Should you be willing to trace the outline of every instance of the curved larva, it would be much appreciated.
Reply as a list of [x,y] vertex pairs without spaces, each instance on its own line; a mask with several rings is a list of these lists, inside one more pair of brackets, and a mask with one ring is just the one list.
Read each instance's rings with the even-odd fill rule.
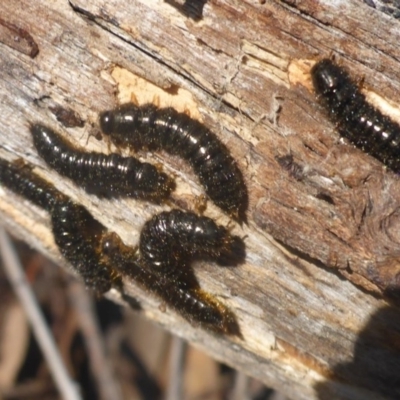
[[36,174],[32,172],[32,167],[26,164],[21,159],[11,162],[0,158],[0,184],[28,200],[47,211],[51,211],[57,202],[66,199],[66,197],[47,181]]
[[400,126],[367,102],[365,97],[345,69],[336,64],[330,59],[323,59],[314,65],[311,71],[312,79],[316,94],[327,110],[330,118],[337,123],[340,133],[357,147],[376,158],[396,172],[400,171],[399,145],[400,141]]
[[40,124],[32,124],[31,129],[34,144],[39,154],[44,160],[49,165],[62,175],[69,178],[89,192],[98,196],[111,198],[124,196],[156,201],[165,200],[174,188],[174,182],[165,173],[161,172],[153,165],[141,162],[133,157],[123,157],[117,154],[105,154],[94,152],[86,152],[73,145],[51,129]]
[[81,275],[86,285],[101,294],[109,290],[112,285],[119,285],[119,279],[112,267],[104,262],[101,255],[100,240],[107,232],[106,228],[99,222],[82,206],[72,202],[69,198],[60,192],[51,184],[33,172],[32,167],[18,160],[12,163],[0,158],[0,183],[17,194],[22,196],[50,213],[54,238],[60,252],[77,272]]
[[175,274],[177,269],[182,269],[182,265],[190,263],[194,259],[208,259],[224,265],[229,265],[241,263],[245,257],[244,243],[239,237],[231,235],[226,228],[216,224],[212,219],[189,212],[178,210],[157,214],[146,223],[141,231],[139,248],[141,256],[147,266],[155,270],[163,270],[165,274]]
[[220,302],[211,295],[205,292],[201,289],[196,281],[187,281],[185,275],[176,275],[174,279],[162,273],[162,271],[153,270],[143,266],[143,261],[136,250],[125,245],[116,233],[111,233],[103,237],[103,253],[109,263],[113,265],[117,272],[123,276],[127,276],[139,285],[145,290],[157,296],[191,323],[199,325],[203,328],[211,330],[218,333],[224,334],[241,336],[240,329],[233,313]]
[[248,194],[242,173],[226,147],[205,125],[183,113],[178,112],[172,108],[158,108],[150,103],[139,107],[129,102],[117,108],[100,114],[100,125],[102,130],[116,145],[132,147],[136,150],[140,149],[153,150],[163,150],[173,155],[180,156],[189,163],[197,175],[207,194],[212,201],[229,215],[239,221],[246,221],[246,212],[248,205]]

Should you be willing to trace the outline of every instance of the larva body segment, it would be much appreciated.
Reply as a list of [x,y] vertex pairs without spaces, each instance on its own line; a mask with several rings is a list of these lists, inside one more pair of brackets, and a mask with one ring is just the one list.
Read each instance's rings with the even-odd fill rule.
[[340,133],[357,147],[374,157],[396,172],[400,171],[399,145],[400,141],[400,126],[367,102],[364,95],[345,69],[336,64],[330,59],[323,59],[314,65],[311,71],[312,79],[316,94],[327,110],[329,117],[337,124]]
[[110,155],[94,152],[85,152],[74,146],[51,129],[40,124],[33,124],[31,130],[34,144],[39,154],[44,160],[49,165],[62,175],[66,176],[85,189],[89,193],[108,198],[121,197],[131,197],[155,201],[160,201],[166,199],[174,187],[174,182],[165,174],[149,163],[143,163],[133,157],[123,157],[115,153]]
[[141,232],[139,246],[142,259],[149,267],[155,270],[162,270],[168,274],[180,269],[194,259],[209,259],[224,265],[241,263],[244,259],[245,255],[244,243],[239,237],[231,235],[226,228],[218,225],[210,218],[199,216],[195,213],[178,210],[173,210],[169,212],[163,212],[155,216],[146,222]]
[[159,151],[163,150],[173,155],[180,156],[190,164],[211,200],[229,215],[239,221],[246,221],[246,212],[248,205],[248,195],[246,186],[241,172],[225,145],[203,124],[172,108],[158,108],[151,104],[137,106],[131,103],[122,105],[114,110],[103,112],[100,116],[100,125],[102,130],[116,145],[131,147],[136,150],[142,149]]
[[93,217],[84,207],[70,201],[66,201],[57,204],[54,208],[51,214],[53,236],[60,252],[73,267],[82,277],[87,287],[94,289],[97,293],[101,294],[109,290],[112,284],[112,270],[108,264],[102,260],[100,242],[103,236],[107,232],[105,227],[96,220]]
[[176,276],[174,280],[164,274],[159,270],[153,270],[143,266],[143,261],[136,250],[125,245],[116,233],[111,233],[103,238],[103,253],[107,258],[109,263],[113,265],[117,272],[123,276],[129,277],[145,290],[157,296],[191,323],[199,325],[204,328],[218,333],[232,335],[240,336],[240,330],[234,315],[230,310],[212,296],[202,290],[196,282],[181,281],[182,276]]
[[6,187],[15,193],[23,197],[47,211],[51,211],[57,202],[65,200],[67,198],[47,181],[36,174],[32,172],[32,167],[26,164],[19,158],[17,161],[11,162],[0,158],[0,184]]

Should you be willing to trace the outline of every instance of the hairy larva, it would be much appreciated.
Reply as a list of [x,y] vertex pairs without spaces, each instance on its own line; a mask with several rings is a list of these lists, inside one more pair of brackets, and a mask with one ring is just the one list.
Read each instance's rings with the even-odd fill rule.
[[367,102],[365,97],[345,69],[336,64],[330,59],[323,59],[314,65],[311,71],[312,80],[317,96],[326,108],[331,119],[336,122],[340,133],[357,147],[376,158],[396,172],[400,171],[399,145],[400,141],[400,126]]
[[211,200],[229,215],[239,221],[246,221],[246,212],[248,205],[248,195],[246,186],[241,172],[225,145],[203,124],[172,108],[159,108],[151,104],[139,106],[128,102],[113,110],[107,111],[100,114],[100,125],[102,130],[116,145],[131,147],[136,150],[142,149],[151,150],[163,150],[173,155],[180,156],[190,164]]
[[165,276],[162,272],[143,267],[141,258],[136,250],[125,245],[116,233],[111,233],[103,237],[103,255],[108,258],[108,263],[112,264],[117,271],[123,276],[129,277],[145,290],[161,298],[164,302],[175,310],[191,323],[200,325],[203,328],[219,333],[224,334],[241,336],[240,329],[233,313],[225,306],[211,295],[202,290],[196,282],[180,281],[181,277],[177,277],[173,279],[169,276]]
[[47,181],[36,174],[32,172],[32,167],[24,163],[23,159],[17,159],[14,163],[0,158],[0,184],[28,200],[47,211],[51,211],[56,203],[60,201],[66,200],[66,197]]
[[100,294],[109,290],[114,282],[119,280],[118,276],[110,265],[105,262],[101,254],[102,249],[101,246],[103,236],[107,234],[106,228],[99,222],[82,206],[70,201],[64,201],[56,204],[51,213],[52,229],[55,241],[61,253],[64,257],[82,277],[87,287]]
[[85,152],[70,143],[58,134],[49,128],[40,124],[32,124],[31,129],[34,144],[39,154],[44,160],[48,164],[59,173],[69,178],[82,187],[89,193],[108,198],[125,196],[155,201],[155,202],[166,199],[174,187],[174,182],[165,174],[149,163],[143,163],[132,157],[123,157],[115,153],[110,155],[94,152]]
[[141,232],[139,248],[142,259],[152,270],[162,270],[166,273],[176,274],[176,269],[181,269],[183,264],[189,264],[191,260],[200,258],[213,260],[223,265],[237,264],[243,262],[245,255],[244,243],[238,236],[232,236],[226,228],[218,225],[210,218],[199,216],[194,213],[177,210],[173,210],[169,212],[163,212],[155,216],[146,222]]
[[71,265],[82,277],[87,286],[93,289],[98,293],[103,293],[109,290],[113,285],[119,286],[119,277],[113,268],[102,260],[101,253],[101,237],[107,233],[106,228],[102,225],[82,206],[74,203],[66,196],[60,192],[51,184],[32,171],[32,167],[19,160],[13,163],[0,158],[0,183],[12,191],[48,211],[51,215],[52,229],[55,241],[61,253]]

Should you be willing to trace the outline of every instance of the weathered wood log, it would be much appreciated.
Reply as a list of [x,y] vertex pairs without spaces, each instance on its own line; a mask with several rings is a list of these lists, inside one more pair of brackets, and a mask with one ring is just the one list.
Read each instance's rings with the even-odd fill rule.
[[[399,21],[360,2],[221,0],[203,1],[202,18],[192,18],[172,1],[150,0],[91,0],[19,1],[3,0],[0,5],[1,158],[24,158],[65,193],[88,208],[95,217],[133,246],[145,221],[165,207],[132,200],[106,201],[89,195],[45,166],[34,151],[27,124],[38,120],[53,127],[89,149],[108,151],[107,143],[98,139],[97,113],[134,97],[140,103],[153,102],[187,111],[210,127],[227,145],[245,175],[250,197],[248,226],[235,226],[231,231],[245,238],[247,253],[246,263],[236,268],[221,268],[203,263],[195,267],[202,286],[227,304],[237,315],[244,339],[219,337],[190,325],[170,310],[162,312],[159,300],[137,288],[133,282],[125,281],[126,290],[141,301],[144,315],[232,366],[297,399],[371,399],[400,397],[400,386],[396,377],[400,365],[399,356],[400,312],[381,298],[383,294],[398,295],[400,263],[400,181],[377,161],[340,140],[334,126],[327,119],[312,90],[309,73],[314,61],[333,54],[362,82],[368,97],[393,114],[400,113],[394,102],[400,89]],[[0,198],[1,221],[11,232],[66,267],[52,239],[48,215],[4,188]],[[195,196],[203,192],[197,180],[183,162],[166,154],[142,154],[145,159],[163,163],[164,170],[175,175],[179,185],[171,204],[190,210]],[[227,225],[230,219],[209,202],[206,214]]]

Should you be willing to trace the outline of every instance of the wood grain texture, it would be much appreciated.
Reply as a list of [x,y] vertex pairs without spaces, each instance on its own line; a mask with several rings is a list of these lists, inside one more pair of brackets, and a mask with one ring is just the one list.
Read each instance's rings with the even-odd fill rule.
[[[140,299],[144,315],[232,366],[242,370],[295,399],[388,399],[400,397],[400,386],[395,376],[400,366],[399,356],[400,312],[380,297],[386,290],[398,295],[400,264],[400,181],[377,161],[341,141],[312,93],[309,71],[315,60],[334,54],[361,81],[368,96],[396,115],[400,109],[395,103],[400,87],[400,22],[358,1],[303,1],[213,0],[205,3],[202,20],[196,23],[162,0],[101,0],[1,1],[0,14],[5,21],[29,33],[40,50],[34,59],[0,37],[1,66],[0,71],[0,156],[10,159],[21,157],[34,164],[40,172],[64,192],[87,207],[104,225],[117,232],[129,244],[136,245],[143,222],[166,207],[135,201],[102,201],[85,193],[44,166],[33,148],[28,128],[29,121],[42,121],[89,149],[107,151],[107,142],[96,139],[98,113],[134,96],[140,103],[151,101],[185,110],[203,121],[226,143],[243,172],[250,192],[249,225],[242,228],[233,224],[232,232],[246,238],[247,263],[236,268],[221,268],[200,263],[195,270],[203,287],[225,302],[237,315],[244,339],[218,337],[191,326],[170,310],[162,313],[159,300],[136,288],[132,282],[125,282],[128,292]],[[10,231],[64,266],[51,235],[48,215],[5,189],[0,196],[1,219]],[[203,192],[191,170],[179,160],[164,154],[140,154],[146,161],[161,162],[167,172],[175,174],[179,186],[171,204],[192,210],[195,196]],[[64,128],[55,111],[61,107],[86,125]],[[210,203],[205,214],[227,226],[229,219]]]

